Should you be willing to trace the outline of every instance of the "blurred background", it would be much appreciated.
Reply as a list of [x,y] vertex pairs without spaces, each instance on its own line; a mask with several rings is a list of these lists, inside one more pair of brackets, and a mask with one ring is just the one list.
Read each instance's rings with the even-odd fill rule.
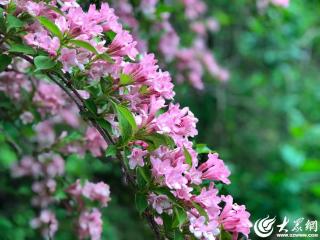
[[[229,79],[220,80],[204,71],[202,78],[204,85],[203,89],[197,89],[185,81],[176,86],[176,99],[183,106],[188,106],[199,119],[198,127],[200,135],[195,139],[199,143],[206,143],[220,154],[232,171],[231,179],[232,184],[222,189],[222,193],[231,193],[238,204],[245,204],[252,216],[251,222],[268,215],[283,219],[286,215],[290,220],[301,217],[320,220],[320,79],[319,75],[320,53],[320,0],[292,0],[287,8],[267,1],[241,0],[234,1],[216,0],[208,0],[205,16],[214,18],[219,25],[219,30],[207,33],[205,43],[221,66],[228,71]],[[102,179],[111,185],[112,199],[109,207],[104,210],[105,222],[103,239],[117,240],[124,239],[153,239],[149,229],[136,212],[130,191],[119,181],[121,174],[120,168],[114,163],[103,164],[98,160],[87,155],[83,160],[74,154],[66,158],[66,168],[70,175]],[[29,220],[35,215],[30,208],[31,191],[26,180],[15,180],[16,189],[12,189],[8,170],[10,163],[18,160],[13,150],[0,138],[0,187],[0,210],[5,213],[0,216],[0,232],[4,239],[37,239],[37,235],[29,227]],[[185,28],[189,23],[182,6],[174,1],[161,1],[156,7],[156,13],[169,12],[173,25],[182,45],[188,46],[195,33]],[[143,16],[138,7],[139,1],[133,0],[132,4],[134,13],[142,30],[137,33],[149,43],[149,49],[161,58],[157,42],[162,34],[155,35],[149,30],[153,28],[150,18]],[[177,75],[176,60],[159,62],[162,66],[172,72],[174,81]],[[70,234],[62,231],[58,232],[56,239],[73,239]],[[18,136],[9,125],[5,125],[6,130]],[[12,214],[12,207],[19,210],[19,214]],[[82,1],[84,8],[88,5],[88,1]],[[258,239],[253,232],[249,238]],[[59,218],[63,218],[65,213],[61,212]],[[93,168],[90,172],[88,163]]]

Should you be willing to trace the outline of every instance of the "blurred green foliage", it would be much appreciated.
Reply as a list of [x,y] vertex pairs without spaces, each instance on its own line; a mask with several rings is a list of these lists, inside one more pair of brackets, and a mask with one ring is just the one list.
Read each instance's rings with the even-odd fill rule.
[[[246,205],[252,215],[251,221],[271,215],[283,219],[284,215],[292,219],[301,217],[320,220],[320,113],[319,109],[320,95],[319,61],[320,47],[320,19],[317,13],[320,9],[320,2],[312,0],[308,1],[299,0],[291,1],[290,7],[286,9],[270,6],[262,12],[258,12],[253,1],[242,0],[231,3],[221,0],[212,2],[212,15],[216,17],[221,24],[221,31],[213,36],[211,41],[219,60],[231,71],[231,80],[227,83],[207,84],[206,92],[192,92],[185,86],[177,89],[179,101],[191,108],[200,121],[198,142],[210,143],[213,148],[217,150],[232,169],[232,183],[228,188],[231,194],[236,197],[238,202]],[[255,234],[250,236],[255,240]]]

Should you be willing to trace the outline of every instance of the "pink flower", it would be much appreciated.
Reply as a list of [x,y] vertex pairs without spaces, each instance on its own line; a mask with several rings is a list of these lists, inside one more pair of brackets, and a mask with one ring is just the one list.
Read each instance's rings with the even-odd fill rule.
[[39,217],[34,219],[30,222],[31,227],[34,228],[41,228],[42,230],[42,234],[46,239],[49,235],[50,238],[53,238],[55,234],[58,229],[58,222],[55,216],[51,211],[47,210],[42,210]]
[[25,124],[32,123],[34,119],[34,117],[32,113],[28,111],[24,112],[20,115],[20,118],[23,124]]
[[151,204],[154,209],[155,209],[158,214],[163,214],[161,213],[166,212],[170,214],[172,213],[172,206],[167,196],[165,195],[157,195],[153,193],[150,193],[148,198],[149,204]]
[[141,148],[133,148],[130,156],[129,157],[129,165],[131,169],[134,169],[137,165],[141,167],[144,166],[144,158],[148,153],[148,151],[140,149]]
[[197,196],[193,197],[193,200],[198,203],[205,207],[205,208],[210,216],[213,217],[217,217],[220,212],[220,208],[218,204],[222,201],[221,200],[219,196],[218,198],[218,190],[214,188],[214,184],[212,182],[207,190],[204,186],[204,188],[202,188],[201,193]]
[[190,223],[189,228],[190,232],[194,234],[195,237],[199,239],[210,240],[216,240],[215,236],[219,234],[218,222],[214,219],[209,219],[209,220],[206,224],[206,218],[203,216],[199,215],[199,214],[196,209],[191,209],[191,211],[187,213]]
[[185,13],[188,18],[192,20],[196,18],[200,15],[204,13],[205,12],[207,7],[206,7],[205,3],[201,0],[182,0],[182,1],[186,8]]
[[103,152],[104,149],[105,151],[108,145],[107,144],[101,135],[95,128],[91,127],[89,127],[86,132],[86,138],[85,136],[86,144],[86,149],[90,151],[91,152],[93,156],[97,157],[102,156]]
[[202,179],[207,179],[221,181],[226,184],[230,184],[230,180],[228,178],[230,174],[230,170],[224,165],[223,161],[218,158],[220,156],[216,153],[208,155],[209,159],[204,163],[199,166],[198,170],[202,171]]
[[154,220],[158,225],[162,226],[163,224],[163,219],[160,217],[154,217]]
[[271,0],[271,2],[275,5],[287,8],[289,6],[290,2],[290,0]]
[[36,139],[40,146],[44,147],[52,145],[54,143],[55,139],[56,136],[53,128],[53,124],[48,120],[47,120],[37,124],[35,127],[36,135]]
[[189,111],[189,108],[186,107],[182,109],[180,109],[178,104],[175,105],[170,103],[168,111],[160,115],[156,120],[156,125],[159,133],[166,133],[174,137],[174,138],[185,137],[192,137],[198,134],[196,127],[196,124],[198,121],[194,116],[192,112]]
[[108,4],[107,3],[103,3],[101,4],[100,13],[103,18],[101,22],[103,29],[103,31],[110,31],[110,30],[117,33],[121,31],[122,29],[121,23],[120,25],[118,22],[118,18],[114,13],[114,9],[110,8]]
[[251,226],[252,228],[252,224],[249,219],[250,215],[245,209],[245,205],[238,205],[234,203],[233,202],[233,198],[229,195],[227,196],[221,196],[222,202],[223,200],[226,204],[220,215],[220,222],[225,230],[229,231],[234,233],[234,239],[237,239],[238,233],[243,233],[247,238],[250,231]]
[[140,4],[140,6],[142,10],[145,14],[153,14],[155,12],[155,8],[158,1],[159,0],[142,0]]
[[21,95],[21,91],[22,89],[25,91],[30,92],[32,89],[31,82],[30,82],[25,74],[16,73],[16,72],[11,71],[9,72],[1,72],[0,75],[0,91],[5,93],[6,95],[15,100],[20,100]]
[[76,197],[78,197],[82,195],[82,188],[79,178],[75,183],[71,184],[66,191],[68,193]]
[[114,67],[113,65],[105,61],[95,61],[91,66],[89,71],[88,73],[92,80],[98,80],[102,77],[106,75],[107,75],[113,71]]
[[77,58],[77,53],[75,49],[64,48],[61,50],[61,54],[59,58],[57,59],[63,64],[63,68],[64,70],[69,72],[70,71],[72,67],[78,66],[81,68],[83,68],[83,66],[79,65]]
[[175,30],[171,27],[170,26],[169,30],[164,33],[161,37],[159,43],[159,49],[164,57],[166,61],[170,62],[171,61],[172,61],[175,56],[177,52],[179,47],[180,39]]
[[84,196],[92,200],[94,200],[99,201],[102,205],[102,206],[106,207],[108,202],[111,200],[110,197],[110,186],[102,182],[96,183],[86,182],[84,186],[83,187],[82,192],[83,196]]
[[123,31],[117,33],[117,34],[110,45],[109,46],[107,52],[112,56],[117,56],[121,57],[123,56],[127,56],[132,59],[134,59],[138,53],[135,47],[137,43],[134,41],[133,40],[132,36],[130,35],[128,31],[123,30]]
[[54,177],[63,175],[64,171],[64,165],[65,165],[64,161],[61,157],[60,155],[51,153],[44,153],[38,156],[39,162],[40,162],[45,166],[46,174],[51,177]]
[[33,98],[33,100],[39,107],[39,111],[44,117],[46,113],[54,114],[52,115],[57,114],[60,109],[64,106],[66,102],[65,101],[64,94],[60,88],[56,85],[40,81],[36,92]]
[[158,71],[157,74],[154,75],[153,79],[154,80],[147,84],[150,85],[152,87],[151,91],[155,94],[162,97],[166,99],[173,99],[173,98],[175,94],[173,90],[174,85],[173,84],[169,73],[167,72]]
[[181,189],[176,189],[173,193],[176,197],[183,200],[190,201],[190,200],[192,196],[191,191],[192,193],[193,188],[191,187],[186,186],[188,185],[183,185],[182,184]]
[[48,52],[50,54],[54,56],[57,54],[57,50],[59,49],[60,43],[59,39],[56,37],[50,37],[47,32],[48,31],[38,31],[34,33],[30,32],[26,35],[24,36],[24,40],[25,40],[27,44],[42,48]]
[[33,176],[35,176],[33,177],[39,176],[42,174],[41,170],[41,166],[33,157],[29,156],[23,156],[19,163],[15,164],[11,167],[11,172],[13,177],[14,177]]
[[99,240],[101,239],[102,227],[103,222],[102,221],[102,217],[100,212],[98,209],[94,208],[91,212],[87,211],[82,212],[79,218],[79,237],[80,239],[84,239],[91,236],[91,240]]
[[123,73],[124,73],[131,76],[135,81],[141,83],[146,81],[152,77],[156,72],[158,68],[157,61],[154,56],[153,54],[149,54],[143,56],[139,63],[131,63],[125,64],[124,68],[123,69]]

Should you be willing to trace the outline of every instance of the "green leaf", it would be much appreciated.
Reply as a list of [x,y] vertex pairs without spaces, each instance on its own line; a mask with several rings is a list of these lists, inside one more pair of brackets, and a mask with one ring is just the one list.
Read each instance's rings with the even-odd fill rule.
[[99,127],[100,126],[109,133],[112,132],[112,128],[110,123],[106,120],[102,118],[98,118],[97,120],[96,118],[98,125],[99,123]]
[[176,207],[173,208],[174,212],[174,216],[173,227],[177,227],[177,225],[180,229],[181,227],[184,223],[185,223],[187,219],[187,215],[184,209],[179,207],[174,206]]
[[38,56],[34,58],[34,63],[36,67],[36,70],[45,70],[53,68],[56,64],[57,63],[53,61],[50,57],[46,56]]
[[4,71],[9,64],[11,63],[12,59],[12,58],[6,55],[2,54],[0,54],[0,72]]
[[189,152],[185,147],[183,147],[185,159],[185,161],[191,168],[192,166],[192,157]]
[[[145,188],[145,185],[149,185],[151,181],[151,174],[147,171],[149,170],[143,167],[137,167],[136,173],[137,175],[137,179],[140,186],[144,186]],[[145,184],[141,183],[144,182]]]
[[84,103],[85,103],[85,105],[89,111],[90,111],[91,115],[96,116],[97,112],[97,107],[93,100],[91,99],[86,99]]
[[207,222],[209,221],[209,217],[206,211],[198,204],[194,202],[192,202],[192,205],[196,208],[200,215],[204,216],[205,217]]
[[8,146],[10,145],[5,144],[1,144],[0,147],[0,164],[1,168],[9,168],[16,160],[17,162],[17,157],[14,151]]
[[37,17],[37,18],[42,26],[43,26],[54,35],[58,37],[61,41],[63,39],[63,35],[58,26],[53,22],[47,18],[42,16],[41,16]]
[[98,55],[98,58],[107,61],[105,62],[114,63],[114,61],[109,54],[105,53]]
[[9,5],[7,7],[6,11],[10,14],[15,12],[16,10],[16,6],[15,1],[11,0],[9,3]]
[[84,138],[83,137],[80,133],[74,131],[74,132],[71,133],[62,139],[61,140],[60,144],[63,145],[69,144],[73,142],[78,141]]
[[65,16],[65,15],[59,8],[49,5],[45,6],[48,7],[50,9],[63,16]]
[[123,85],[128,85],[134,82],[134,78],[133,80],[132,76],[125,74],[121,74],[120,77],[120,84]]
[[176,229],[174,232],[174,240],[184,240],[184,235],[180,230]]
[[154,150],[158,148],[158,147],[162,145],[167,146],[170,148],[172,148],[176,145],[175,144],[173,140],[170,136],[164,134],[156,133],[152,133],[152,134],[144,136],[143,136],[141,140],[143,140],[149,143],[149,146],[150,150]]
[[148,93],[148,91],[149,93],[148,86],[144,85],[139,89],[139,93],[143,95]]
[[199,154],[206,154],[214,152],[205,144],[196,144],[196,152]]
[[133,135],[136,130],[137,130],[137,126],[134,118],[132,113],[124,106],[113,103],[114,106],[116,110],[118,119],[119,121],[119,126],[121,134],[122,137],[125,142],[129,140]]
[[75,39],[69,41],[69,42],[77,46],[78,47],[80,47],[86,49],[91,52],[97,55],[98,55],[98,53],[96,49],[89,43],[85,41],[79,40],[73,40]]
[[21,20],[14,16],[10,14],[9,14],[6,19],[7,19],[7,31],[10,31],[11,29],[15,29],[23,27],[24,23]]
[[59,201],[63,200],[67,198],[67,194],[61,189],[60,189],[56,191],[54,195],[54,199],[58,201]]
[[105,152],[105,156],[108,157],[112,156],[116,156],[117,151],[117,147],[114,145],[108,145],[108,146]]
[[12,44],[10,47],[9,52],[13,52],[22,53],[29,55],[34,55],[36,53],[35,49],[34,49],[31,47],[27,45],[21,44]]
[[136,193],[135,197],[136,207],[140,214],[142,214],[148,206],[148,204],[147,199],[145,195],[141,193]]
[[104,35],[108,38],[109,38],[110,41],[114,41],[113,40],[117,34],[116,33],[112,31],[107,31],[109,32],[105,32]]
[[219,239],[222,240],[232,240],[232,234],[224,230],[222,230],[220,234],[220,235]]

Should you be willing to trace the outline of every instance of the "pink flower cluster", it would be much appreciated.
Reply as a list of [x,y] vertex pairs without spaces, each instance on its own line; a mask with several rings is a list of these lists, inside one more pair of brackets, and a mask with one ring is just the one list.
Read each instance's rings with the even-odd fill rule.
[[76,201],[78,205],[78,209],[81,212],[79,217],[78,224],[78,228],[79,238],[82,239],[89,237],[93,240],[100,240],[102,231],[102,216],[100,210],[96,208],[89,209],[85,207],[83,197],[100,203],[102,207],[106,207],[110,200],[110,187],[103,182],[95,183],[87,182],[82,186],[79,179],[68,188],[67,191]]
[[[211,50],[205,44],[207,35],[207,31],[215,32],[219,30],[219,23],[213,18],[206,18],[204,17],[207,7],[204,1],[200,0],[181,0],[181,3],[184,5],[187,18],[190,22],[190,30],[196,33],[193,43],[191,47],[185,47],[181,45],[179,36],[170,21],[170,15],[167,13],[161,15],[161,22],[155,22],[152,30],[156,30],[161,36],[159,43],[159,49],[163,56],[165,61],[172,63],[174,60],[176,63],[176,67],[180,70],[176,77],[177,82],[189,81],[193,87],[200,90],[204,89],[203,77],[206,71],[213,77],[223,82],[229,80],[229,72],[218,64],[213,55]],[[140,38],[139,39],[138,22],[134,17],[132,13],[134,9],[127,0],[123,0],[119,1],[113,1],[113,5],[118,15],[121,17],[120,20],[131,27],[138,43],[137,46],[142,52],[146,52],[147,46],[146,42]],[[142,1],[139,9],[141,9],[148,19],[157,19],[154,15],[154,9],[158,2],[155,0],[150,0],[146,1]]]
[[40,155],[36,158],[29,156],[24,156],[19,163],[13,165],[11,169],[13,177],[32,177],[34,181],[32,185],[32,189],[35,194],[32,200],[32,204],[37,207],[41,208],[41,211],[39,217],[32,219],[30,223],[32,228],[37,228],[41,229],[43,236],[47,237],[48,236],[53,237],[55,233],[58,229],[58,222],[56,218],[54,213],[49,210],[48,211],[48,207],[55,202],[53,195],[56,191],[56,177],[62,176],[64,173],[64,161],[61,156],[53,153],[45,153]]
[[[129,164],[132,169],[147,165],[152,174],[152,179],[157,187],[166,188],[183,206],[188,218],[187,225],[190,232],[199,239],[215,239],[221,228],[231,232],[235,236],[241,233],[247,236],[250,228],[249,213],[245,211],[245,207],[234,204],[231,196],[217,196],[218,191],[215,187],[215,182],[230,183],[229,177],[230,171],[218,157],[218,154],[209,154],[206,162],[199,162],[198,153],[194,150],[191,138],[197,135],[196,124],[197,120],[188,108],[181,108],[179,104],[167,103],[172,100],[175,94],[169,73],[161,71],[153,54],[139,54],[132,36],[118,22],[113,10],[107,3],[103,3],[100,10],[96,9],[94,5],[90,6],[88,12],[84,12],[74,1],[64,3],[61,9],[65,14],[61,15],[51,9],[43,2],[28,2],[33,4],[23,4],[19,1],[19,8],[35,16],[45,16],[57,25],[61,32],[74,40],[81,40],[91,44],[99,54],[79,46],[72,42],[59,40],[36,21],[28,27],[28,35],[24,37],[27,44],[46,51],[64,66],[62,71],[72,73],[80,70],[88,79],[87,84],[101,81],[105,77],[110,77],[112,81],[112,90],[110,94],[119,102],[126,105],[133,115],[139,129],[147,135],[157,134],[162,136],[166,135],[174,141],[174,147],[170,147],[163,144],[155,150],[150,150],[147,140],[142,136],[129,143],[131,151],[129,158]],[[78,181],[68,189],[68,193],[73,197],[80,207],[81,211],[78,225],[80,238],[100,239],[102,228],[101,214],[98,209],[86,209],[83,205],[83,197],[98,202],[105,207],[109,199],[109,187],[103,183],[94,184],[87,181],[83,186]],[[153,207],[155,215],[160,223],[161,214],[165,213],[172,214],[173,207],[167,195],[159,194],[155,191],[149,193],[149,203]],[[103,139],[90,128],[85,136],[92,155],[99,156],[107,146]],[[54,113],[64,102],[60,99],[40,91],[35,98],[36,102],[43,99],[45,112]],[[46,161],[40,161],[40,165],[46,167],[46,173],[51,178],[62,173],[61,167],[56,160],[48,165]],[[119,119],[112,113],[107,113],[102,117],[112,125],[112,133],[119,133]],[[108,44],[103,33],[115,33],[115,37]],[[202,12],[201,7],[190,14],[191,18]],[[130,81],[124,85],[121,81],[122,76],[128,77]],[[36,167],[30,167],[28,163],[26,172],[33,172]],[[211,186],[205,186],[204,180],[209,181]],[[220,202],[226,202],[225,208],[220,206]],[[100,58],[103,54],[113,59]],[[51,90],[56,95],[58,90]],[[42,91],[49,92],[45,87]],[[198,209],[202,208],[205,214]],[[189,57],[184,57],[187,62]],[[116,141],[118,136],[113,136]],[[202,191],[197,194],[197,189]]]

